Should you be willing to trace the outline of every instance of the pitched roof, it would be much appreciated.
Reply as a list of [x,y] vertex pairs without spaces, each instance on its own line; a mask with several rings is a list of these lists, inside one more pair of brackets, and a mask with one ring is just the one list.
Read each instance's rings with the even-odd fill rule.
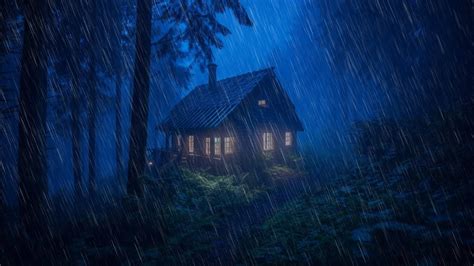
[[210,90],[207,84],[199,85],[180,101],[171,111],[169,115],[160,126],[164,128],[187,129],[213,128],[218,126],[240,103],[258,84],[262,80],[267,76],[273,74],[273,67],[261,70],[251,72],[217,81],[217,88]]

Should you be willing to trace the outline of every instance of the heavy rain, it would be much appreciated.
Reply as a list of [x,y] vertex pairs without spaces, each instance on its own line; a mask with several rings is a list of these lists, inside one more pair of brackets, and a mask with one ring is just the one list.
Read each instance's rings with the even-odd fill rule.
[[474,261],[474,91],[472,85],[472,2],[465,0],[337,0],[6,0],[0,7],[0,265],[425,265],[472,265]]

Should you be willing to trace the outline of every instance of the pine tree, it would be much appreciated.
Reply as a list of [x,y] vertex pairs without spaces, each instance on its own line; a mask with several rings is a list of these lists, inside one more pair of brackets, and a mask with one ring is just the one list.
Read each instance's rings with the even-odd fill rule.
[[97,40],[99,31],[97,24],[97,1],[90,1],[88,4],[89,16],[87,21],[88,33],[88,52],[89,56],[88,87],[87,107],[88,111],[88,136],[89,140],[88,145],[88,165],[89,171],[88,188],[89,196],[93,198],[96,192],[96,131],[97,109],[97,66],[96,49],[99,49]]
[[151,47],[152,4],[152,0],[138,0],[137,5],[136,39],[134,72],[133,77],[133,89],[132,110],[129,157],[127,193],[134,196],[141,197],[143,193],[143,190],[139,180],[144,172],[147,133],[148,103],[150,76],[149,78]]
[[47,94],[47,79],[48,75],[47,68],[48,27],[51,16],[51,7],[48,0],[26,1],[23,6],[24,18],[24,39],[21,63],[20,92],[19,103],[19,157],[18,161],[20,217],[26,232],[30,237],[39,237],[45,232],[46,224],[46,215],[48,211],[47,202],[48,189],[47,184],[46,122]]

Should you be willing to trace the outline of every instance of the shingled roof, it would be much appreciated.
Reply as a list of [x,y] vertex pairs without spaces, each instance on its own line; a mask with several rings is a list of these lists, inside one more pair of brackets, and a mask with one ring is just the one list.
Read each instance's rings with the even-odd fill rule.
[[251,72],[217,81],[217,89],[209,89],[208,84],[198,86],[194,89],[186,96],[173,108],[168,116],[159,127],[164,128],[189,129],[215,128],[220,125],[223,121],[240,103],[258,84],[262,80],[269,75],[273,75],[273,68],[268,68],[262,70]]

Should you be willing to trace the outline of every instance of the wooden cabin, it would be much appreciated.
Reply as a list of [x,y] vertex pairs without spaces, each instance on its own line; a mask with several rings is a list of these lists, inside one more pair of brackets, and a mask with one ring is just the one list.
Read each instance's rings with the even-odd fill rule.
[[276,161],[285,161],[291,153],[295,152],[297,148],[297,132],[303,130],[302,124],[296,113],[294,105],[276,77],[274,69],[270,68],[243,74],[218,81],[216,77],[216,64],[209,64],[209,83],[198,86],[171,109],[169,116],[158,126],[165,134],[165,148],[169,153],[176,154],[184,161],[197,167],[220,166],[230,168],[245,169],[266,158]]

